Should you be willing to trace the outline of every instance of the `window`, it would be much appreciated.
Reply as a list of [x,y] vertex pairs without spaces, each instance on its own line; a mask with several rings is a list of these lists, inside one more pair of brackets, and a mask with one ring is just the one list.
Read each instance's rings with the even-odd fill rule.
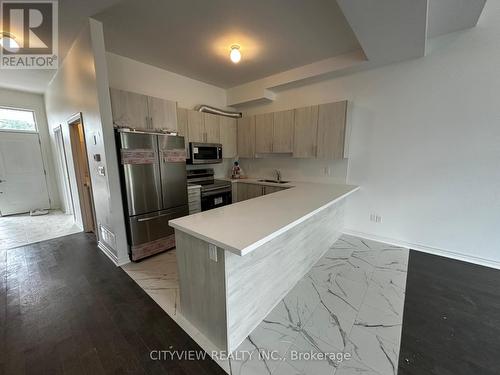
[[34,113],[33,111],[16,109],[8,108],[4,108],[0,107],[0,130],[10,131],[33,132],[37,132]]

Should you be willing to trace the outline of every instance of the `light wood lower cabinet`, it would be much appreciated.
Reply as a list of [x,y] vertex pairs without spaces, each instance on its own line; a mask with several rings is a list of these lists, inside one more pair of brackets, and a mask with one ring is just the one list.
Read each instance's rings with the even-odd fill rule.
[[188,198],[189,214],[193,214],[196,213],[201,212],[201,187],[198,187],[194,188],[188,188]]
[[248,117],[243,117],[237,120],[237,143],[238,153],[239,157],[246,158],[254,158],[255,154],[255,116],[246,116]]
[[246,200],[273,193],[283,190],[287,189],[287,188],[276,186],[263,185],[250,183],[233,183],[233,202],[240,202]]
[[262,195],[263,195],[263,186],[261,185],[246,183],[238,183],[237,190],[237,198],[238,202],[258,197]]
[[318,143],[317,152],[317,158],[324,159],[335,160],[344,159],[344,153],[346,130],[347,101],[325,104],[319,106],[318,121],[318,134],[317,139]]

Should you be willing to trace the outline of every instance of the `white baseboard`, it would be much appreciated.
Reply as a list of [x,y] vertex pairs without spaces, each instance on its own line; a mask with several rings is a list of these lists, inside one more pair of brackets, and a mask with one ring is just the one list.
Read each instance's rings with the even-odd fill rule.
[[500,262],[472,256],[453,251],[436,248],[420,244],[413,243],[375,235],[357,231],[350,229],[344,229],[343,233],[350,235],[388,244],[402,247],[435,255],[441,256],[466,262],[488,267],[500,270]]
[[102,251],[116,266],[120,266],[124,264],[128,263],[128,259],[126,260],[118,259],[114,253],[111,250],[104,242],[98,241],[98,246]]

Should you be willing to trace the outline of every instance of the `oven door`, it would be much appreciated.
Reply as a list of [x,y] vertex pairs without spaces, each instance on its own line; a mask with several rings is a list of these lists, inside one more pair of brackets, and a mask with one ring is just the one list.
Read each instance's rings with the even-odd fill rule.
[[197,143],[191,142],[190,145],[190,159],[188,160],[190,164],[207,164],[222,163],[222,144]]
[[232,198],[231,191],[226,189],[221,190],[215,190],[207,192],[202,193],[201,200],[201,211],[205,211],[216,208],[231,204],[232,202]]

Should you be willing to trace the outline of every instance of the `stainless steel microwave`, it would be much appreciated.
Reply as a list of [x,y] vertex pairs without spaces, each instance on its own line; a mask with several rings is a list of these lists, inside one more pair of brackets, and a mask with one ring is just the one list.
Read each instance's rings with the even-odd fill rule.
[[189,159],[187,160],[188,164],[208,164],[221,163],[223,158],[222,153],[222,144],[203,143],[189,142]]

